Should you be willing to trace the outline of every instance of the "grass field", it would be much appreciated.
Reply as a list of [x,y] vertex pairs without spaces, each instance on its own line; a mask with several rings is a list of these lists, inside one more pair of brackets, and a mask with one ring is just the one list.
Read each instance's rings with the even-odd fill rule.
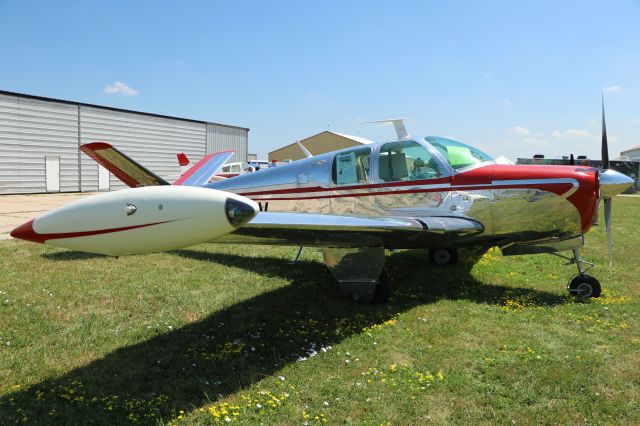
[[498,251],[488,253],[476,263],[464,261],[456,267],[439,268],[428,265],[424,251],[405,251],[388,256],[388,268],[395,289],[388,305],[356,305],[343,297],[314,249],[305,249],[300,264],[289,263],[295,249],[258,246],[202,245],[169,253],[113,258],[90,255],[14,241],[0,242],[0,423],[57,424],[202,424],[235,422],[253,424],[394,424],[434,423],[569,424],[640,423],[640,289],[638,285],[638,250],[640,246],[640,197],[617,197],[614,203],[614,275],[608,274],[604,226],[589,232],[583,256],[598,265],[591,273],[600,279],[605,290],[602,298],[582,303],[567,296],[565,286],[576,270],[551,256],[502,257]]

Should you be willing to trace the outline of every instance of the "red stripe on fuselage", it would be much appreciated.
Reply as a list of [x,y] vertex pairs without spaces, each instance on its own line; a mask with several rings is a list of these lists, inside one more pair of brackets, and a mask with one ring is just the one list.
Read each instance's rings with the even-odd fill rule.
[[289,194],[294,193],[319,192],[338,191],[357,189],[370,189],[403,186],[433,185],[446,183],[450,183],[450,177],[439,178],[424,180],[390,182],[374,184],[369,184],[333,187],[320,187],[322,186],[299,188],[289,188],[274,190],[247,192],[240,192],[237,194],[249,197],[253,195]]
[[83,237],[118,232],[140,228],[142,228],[175,221],[174,220],[164,221],[146,224],[123,227],[106,229],[85,231],[61,233],[52,233],[44,234],[38,233],[34,230],[33,225],[34,219],[21,225],[13,230],[10,235],[14,238],[21,239],[38,243],[43,243],[48,240],[57,239]]
[[[383,195],[406,194],[436,192],[444,192],[460,190],[479,190],[502,189],[538,189],[554,193],[558,195],[563,195],[574,186],[568,183],[552,183],[543,185],[537,184],[503,185],[487,185],[450,187],[412,189],[391,191],[365,192],[340,194],[288,197],[273,197],[265,198],[248,196],[255,201],[286,200],[303,200],[322,199],[351,197],[359,197]],[[321,192],[319,191],[304,191],[307,192]],[[264,193],[265,196],[271,193]],[[240,194],[246,196],[246,194]]]

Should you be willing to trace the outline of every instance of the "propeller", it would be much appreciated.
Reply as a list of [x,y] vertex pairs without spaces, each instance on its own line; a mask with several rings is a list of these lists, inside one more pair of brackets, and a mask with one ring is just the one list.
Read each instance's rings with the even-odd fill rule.
[[604,100],[603,95],[602,96],[602,143],[601,148],[602,160],[602,164],[601,168],[605,170],[609,168],[610,164],[609,163],[609,158],[608,145],[606,131]]
[[612,198],[604,198],[604,207],[605,225],[607,237],[608,248],[609,266],[610,272],[612,272],[612,235],[611,220]]
[[569,160],[569,165],[575,165],[575,159],[573,154],[571,152]]
[[[609,266],[610,272],[612,272],[612,224],[611,220],[612,202],[612,198],[607,196],[604,200],[604,207],[605,225],[607,237],[608,248]],[[610,167],[606,127],[605,116],[604,99],[602,94],[602,141],[601,148],[602,158],[601,175],[607,171]]]

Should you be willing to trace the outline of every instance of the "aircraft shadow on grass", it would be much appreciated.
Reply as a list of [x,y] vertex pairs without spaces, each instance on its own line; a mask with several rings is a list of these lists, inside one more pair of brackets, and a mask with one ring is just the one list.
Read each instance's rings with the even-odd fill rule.
[[[45,380],[26,389],[15,390],[0,398],[0,425],[25,420],[29,423],[85,423],[118,424],[131,421],[154,424],[174,418],[180,409],[188,411],[238,391],[280,371],[284,365],[295,362],[315,342],[315,349],[337,344],[351,335],[362,333],[364,328],[386,321],[398,313],[443,299],[468,300],[476,303],[495,304],[505,297],[524,297],[530,303],[546,306],[565,303],[566,297],[538,290],[480,283],[469,273],[475,260],[467,258],[456,267],[438,268],[425,265],[426,251],[401,252],[388,257],[387,264],[393,288],[392,298],[387,305],[359,305],[345,299],[322,263],[305,261],[293,265],[286,259],[265,257],[255,258],[190,250],[173,251],[174,255],[246,269],[268,276],[278,276],[290,281],[289,285],[262,294],[212,313],[209,317],[139,343],[118,349],[100,359],[55,378]],[[61,255],[47,257],[66,261],[80,259],[76,255]]]
[[83,260],[97,258],[104,258],[109,256],[101,254],[92,253],[76,251],[68,250],[61,251],[49,253],[43,253],[42,256],[50,260],[60,261],[69,260],[67,261],[76,260]]

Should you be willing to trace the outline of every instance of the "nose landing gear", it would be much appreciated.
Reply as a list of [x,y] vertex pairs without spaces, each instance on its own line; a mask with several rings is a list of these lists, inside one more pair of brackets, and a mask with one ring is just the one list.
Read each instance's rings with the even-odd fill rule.
[[[593,267],[593,263],[582,260],[579,249],[574,249],[572,258],[567,257],[554,253],[551,253],[568,261],[565,265],[576,264],[578,268],[578,274],[571,279],[567,287],[570,294],[586,299],[599,297],[601,294],[601,286],[599,282],[595,277],[585,274],[587,270]],[[587,269],[582,265],[587,264]]]
[[572,279],[569,283],[567,288],[570,293],[586,299],[586,298],[599,297],[601,293],[601,288],[600,284],[597,279],[591,276],[584,274],[579,274]]

